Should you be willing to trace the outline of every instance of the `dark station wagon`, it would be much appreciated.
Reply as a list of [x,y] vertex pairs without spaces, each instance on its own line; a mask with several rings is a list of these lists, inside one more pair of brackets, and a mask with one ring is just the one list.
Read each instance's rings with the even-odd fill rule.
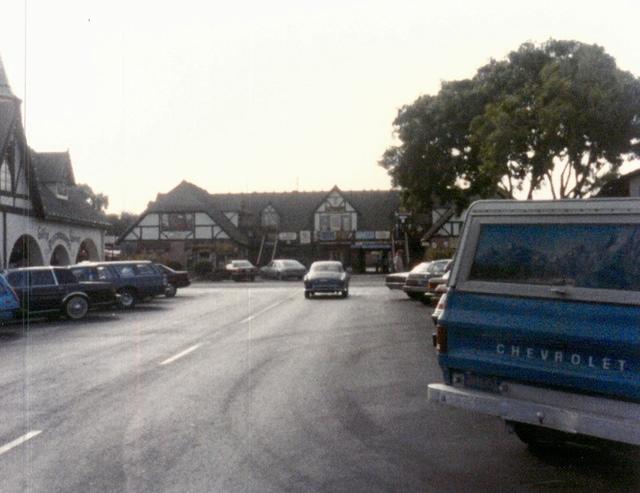
[[63,315],[72,320],[79,320],[85,317],[88,311],[93,308],[107,307],[115,304],[117,299],[116,293],[112,284],[108,282],[80,282],[68,267],[32,267],[9,270],[5,273],[7,280],[16,293],[20,302],[20,309],[23,313],[34,314],[42,314],[52,317]]
[[71,267],[72,272],[82,281],[107,281],[113,283],[119,296],[118,303],[121,308],[126,309],[133,308],[137,302],[155,296],[165,294],[168,284],[168,278],[166,274],[162,273],[156,265],[149,261],[134,261],[96,262],[84,262]]

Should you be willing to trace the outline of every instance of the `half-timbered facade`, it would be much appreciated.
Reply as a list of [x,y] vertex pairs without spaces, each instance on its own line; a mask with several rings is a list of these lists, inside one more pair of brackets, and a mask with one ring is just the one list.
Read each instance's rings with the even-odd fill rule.
[[212,194],[188,182],[183,182],[166,194],[159,194],[137,221],[118,241],[124,254],[130,256],[144,255],[178,262],[187,267],[201,260],[209,260],[219,269],[231,258],[247,258],[260,266],[275,258],[295,258],[307,264],[318,259],[336,259],[358,271],[364,271],[367,267],[387,265],[395,247],[394,229],[400,198],[397,191],[343,191],[336,187],[329,191],[306,192],[224,194]]
[[85,203],[75,183],[69,153],[37,153],[28,148],[21,120],[20,101],[11,90],[0,58],[0,264],[3,268],[27,265],[63,265],[86,259],[101,259],[103,255],[103,232],[107,225],[102,216]]

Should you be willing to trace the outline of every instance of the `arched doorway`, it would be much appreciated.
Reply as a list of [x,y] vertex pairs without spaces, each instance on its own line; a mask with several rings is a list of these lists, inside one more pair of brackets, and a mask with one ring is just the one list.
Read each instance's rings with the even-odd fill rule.
[[50,261],[50,265],[59,266],[69,265],[71,263],[69,254],[66,248],[62,245],[58,245],[54,250],[51,257]]
[[76,259],[76,263],[83,261],[99,261],[100,259],[99,253],[97,248],[93,240],[89,239],[85,239],[80,245]]
[[8,268],[43,265],[43,257],[36,240],[31,235],[21,235],[15,243],[12,248],[8,263]]

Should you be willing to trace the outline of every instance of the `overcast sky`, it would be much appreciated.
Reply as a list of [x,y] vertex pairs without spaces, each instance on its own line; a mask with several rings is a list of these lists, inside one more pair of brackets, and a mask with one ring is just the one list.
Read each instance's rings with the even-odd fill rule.
[[336,184],[343,189],[389,189],[390,179],[377,163],[386,147],[393,144],[392,123],[399,107],[426,93],[437,93],[441,81],[470,77],[491,58],[501,58],[525,41],[542,42],[552,37],[601,44],[623,69],[640,75],[640,52],[637,41],[639,1],[584,2],[563,0],[526,2],[502,1],[400,1],[314,0],[221,2],[215,1],[55,0],[1,0],[0,52],[14,93],[22,99],[28,143],[37,151],[70,150],[77,182],[84,182],[110,197],[110,211],[142,211],[158,192],[167,192],[185,178],[212,192],[326,190]]

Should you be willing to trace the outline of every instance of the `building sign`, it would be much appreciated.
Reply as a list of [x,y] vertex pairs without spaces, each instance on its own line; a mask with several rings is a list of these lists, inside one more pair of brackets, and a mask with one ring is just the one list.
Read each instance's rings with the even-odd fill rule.
[[336,231],[318,231],[317,233],[319,242],[320,241],[335,241],[336,239]]
[[280,232],[278,236],[279,240],[286,241],[295,241],[297,238],[297,234],[294,232]]
[[372,231],[356,231],[355,235],[355,239],[358,240],[372,240],[376,238],[376,232]]
[[376,231],[375,234],[375,239],[378,240],[389,240],[390,238],[390,231]]
[[391,248],[390,244],[381,242],[373,242],[359,241],[352,244],[351,248],[354,249],[378,250],[390,250]]
[[300,230],[300,243],[303,244],[310,244],[311,242],[311,231],[306,230],[302,230],[301,232]]

